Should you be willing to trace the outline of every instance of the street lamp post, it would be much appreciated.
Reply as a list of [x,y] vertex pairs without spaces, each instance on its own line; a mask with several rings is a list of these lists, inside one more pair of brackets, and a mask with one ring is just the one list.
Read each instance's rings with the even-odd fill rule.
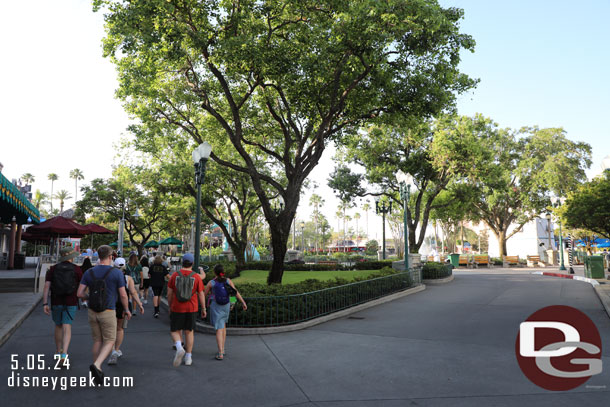
[[[562,232],[562,225],[560,217],[559,220],[559,235],[560,257],[560,265],[559,270],[565,271],[566,269],[565,265],[564,264],[564,250]],[[560,198],[556,197],[551,198],[551,199],[553,207],[557,208],[565,203],[565,199],[564,197]]]
[[301,238],[302,242],[301,249],[303,252],[303,256],[305,253],[304,238],[304,234],[305,222],[303,221],[300,222],[301,234]]
[[382,257],[384,261],[386,259],[386,255],[385,222],[385,218],[387,213],[391,212],[392,202],[390,201],[387,207],[385,201],[381,202],[378,197],[375,200],[376,209],[376,213],[379,215],[381,212],[383,221],[382,234]]
[[[404,243],[404,261],[405,271],[409,271],[409,232],[407,218],[408,208],[408,204],[410,193],[410,188],[413,182],[413,178],[411,174],[405,173],[401,170],[399,170],[396,175],[397,181],[399,182],[401,199],[403,200]],[[435,243],[436,246],[436,240]]]
[[[122,216],[119,223],[119,230],[117,244],[117,252],[119,257],[123,257],[123,247],[124,235],[125,213],[125,205],[131,202],[128,198],[127,201],[124,197],[122,208]],[[138,219],[140,216],[138,209],[136,205],[136,212],[132,216],[132,218]]]
[[554,264],[555,258],[554,260],[554,252],[552,243],[551,238],[551,214],[547,213],[546,217],[547,221],[547,229],[548,235],[549,249],[551,253],[551,256],[553,256],[552,260],[548,254],[548,249],[547,252],[548,260],[550,264]]
[[197,187],[197,200],[196,198],[197,205],[196,209],[195,242],[194,264],[193,269],[198,272],[199,268],[200,258],[201,216],[201,185],[203,184],[207,162],[212,150],[210,143],[204,142],[193,150],[192,157],[195,169],[195,179]]

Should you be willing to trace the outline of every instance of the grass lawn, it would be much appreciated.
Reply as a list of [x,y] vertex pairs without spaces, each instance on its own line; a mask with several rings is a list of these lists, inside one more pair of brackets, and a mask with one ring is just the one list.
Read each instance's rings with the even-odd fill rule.
[[[282,284],[289,284],[298,283],[308,279],[314,279],[322,281],[328,280],[332,280],[336,277],[344,278],[350,281],[357,277],[365,277],[375,273],[379,270],[340,270],[336,271],[285,271],[282,280]],[[265,284],[267,280],[268,271],[260,270],[245,270],[247,271],[242,271],[240,277],[234,280],[236,284],[245,283],[258,283]]]

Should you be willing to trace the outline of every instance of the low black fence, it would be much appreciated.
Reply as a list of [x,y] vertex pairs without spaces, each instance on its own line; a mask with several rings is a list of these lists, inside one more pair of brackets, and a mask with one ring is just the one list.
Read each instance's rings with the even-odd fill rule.
[[[256,297],[244,298],[249,308],[245,312],[238,303],[230,314],[228,327],[270,327],[294,324],[312,319],[335,312],[407,289],[421,283],[420,270],[394,274],[368,280],[301,294],[267,297]],[[209,324],[209,312],[205,322]]]

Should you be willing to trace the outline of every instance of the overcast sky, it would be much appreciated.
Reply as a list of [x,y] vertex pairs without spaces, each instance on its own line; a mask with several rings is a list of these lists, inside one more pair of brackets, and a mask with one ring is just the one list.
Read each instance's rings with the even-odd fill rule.
[[[60,176],[53,190],[66,189],[74,196],[74,181],[69,179],[69,171],[77,167],[83,171],[86,182],[94,178],[110,176],[112,162],[118,162],[113,145],[119,141],[128,123],[128,118],[114,94],[117,84],[114,66],[101,55],[101,39],[104,35],[102,15],[92,12],[89,0],[45,0],[3,2],[0,14],[0,38],[3,58],[0,67],[0,161],[4,166],[3,174],[11,179],[30,171],[37,179],[32,187],[49,193],[51,187],[46,175],[53,172]],[[461,71],[482,80],[477,89],[459,98],[459,113],[469,115],[479,112],[506,127],[518,128],[522,126],[564,127],[572,140],[585,141],[593,146],[593,165],[588,175],[599,173],[602,158],[609,154],[610,131],[605,119],[610,109],[610,82],[608,78],[610,25],[605,21],[610,13],[610,3],[606,0],[580,2],[547,0],[515,0],[508,2],[477,0],[442,0],[441,5],[461,7],[466,11],[461,30],[474,36],[477,43],[475,54],[464,53]],[[311,177],[320,184],[319,194],[326,199],[326,213],[332,227],[337,225],[334,215],[338,202],[325,184],[332,167],[332,148],[328,150]],[[308,193],[302,197],[298,218],[309,217]],[[381,234],[378,228],[373,228],[374,215],[370,214],[371,233]]]

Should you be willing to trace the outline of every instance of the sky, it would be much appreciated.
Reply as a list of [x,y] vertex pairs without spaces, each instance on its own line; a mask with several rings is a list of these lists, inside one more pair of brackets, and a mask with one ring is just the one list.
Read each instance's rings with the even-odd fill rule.
[[[104,33],[102,14],[93,12],[88,0],[30,1],[3,2],[0,8],[0,37],[3,62],[0,66],[0,161],[4,166],[3,174],[11,180],[29,172],[36,177],[33,188],[49,193],[51,186],[46,176],[52,172],[60,175],[53,192],[64,188],[74,197],[74,181],[69,178],[69,171],[77,167],[83,171],[86,183],[94,178],[111,176],[112,165],[120,162],[115,146],[124,135],[129,119],[114,94],[118,85],[113,64],[102,56],[101,43]],[[523,126],[563,127],[571,140],[588,142],[593,149],[590,177],[601,172],[601,160],[610,153],[610,129],[606,124],[606,115],[610,110],[610,80],[607,75],[610,64],[610,26],[606,20],[610,12],[610,0],[586,0],[582,2],[547,0],[513,0],[509,2],[478,0],[440,0],[441,5],[465,9],[460,31],[473,36],[477,44],[474,53],[464,52],[460,70],[481,81],[476,89],[458,97],[458,113],[466,115],[481,113],[504,127],[519,128]],[[309,177],[320,185],[316,192],[326,199],[324,210],[332,227],[338,225],[334,216],[339,202],[325,183],[334,166],[332,159],[334,150],[328,147],[321,162]],[[311,210],[308,206],[310,192],[305,192],[302,197],[297,219],[309,218]],[[380,223],[369,213],[370,237],[381,236]],[[358,210],[362,215],[361,228],[365,219],[361,209],[352,209],[351,216]]]

